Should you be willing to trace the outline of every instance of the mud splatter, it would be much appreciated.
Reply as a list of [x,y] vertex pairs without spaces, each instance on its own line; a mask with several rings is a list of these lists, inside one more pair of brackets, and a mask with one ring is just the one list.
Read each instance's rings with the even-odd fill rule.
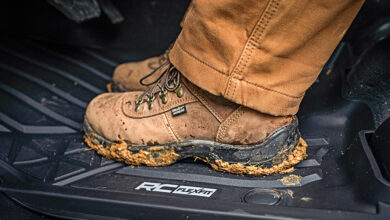
[[302,197],[301,200],[307,202],[311,201],[312,199],[313,198],[306,197]]
[[293,186],[298,185],[301,183],[300,181],[302,177],[297,175],[291,175],[284,177],[279,181],[281,181],[283,185],[289,186]]
[[287,192],[288,195],[293,199],[294,198],[294,194],[292,190],[288,189]]
[[175,162],[179,157],[179,155],[175,153],[173,148],[158,146],[149,148],[146,150],[140,150],[137,152],[132,152],[127,149],[127,142],[121,141],[117,144],[113,144],[107,147],[100,143],[96,143],[96,142],[86,135],[84,139],[88,146],[99,154],[107,158],[122,162],[131,165],[139,165],[144,164],[148,166],[162,166],[171,164]]
[[[88,136],[96,137],[96,134],[91,133],[83,137],[90,148],[97,151],[97,153],[108,158],[131,165],[139,165],[144,164],[148,166],[161,166],[170,165],[180,159],[180,155],[176,153],[173,147],[165,146],[157,146],[151,147],[146,150],[140,150],[136,152],[129,151],[127,143],[124,141],[104,147],[103,143],[99,143],[90,137]],[[243,175],[252,175],[256,176],[273,174],[277,173],[282,174],[289,173],[294,171],[294,166],[307,157],[306,151],[307,145],[305,141],[301,138],[298,145],[285,155],[285,159],[278,164],[268,168],[263,167],[260,165],[246,165],[238,163],[230,163],[219,160],[211,161],[207,158],[195,157],[195,160],[199,159],[209,164],[214,169],[218,171],[226,172]],[[289,184],[288,179],[282,180],[283,183]],[[291,175],[288,177],[295,176],[297,175]]]
[[269,168],[265,168],[261,166],[249,165],[228,163],[221,160],[215,160],[215,164],[206,159],[198,158],[210,164],[212,168],[218,171],[227,172],[236,174],[247,175],[252,175],[257,176],[275,174],[275,173],[282,174],[293,172],[294,168],[292,166],[297,164],[301,161],[307,157],[306,151],[307,145],[305,141],[300,137],[299,144],[291,153],[280,163]]
[[112,83],[108,83],[106,86],[107,91],[110,93],[112,92]]

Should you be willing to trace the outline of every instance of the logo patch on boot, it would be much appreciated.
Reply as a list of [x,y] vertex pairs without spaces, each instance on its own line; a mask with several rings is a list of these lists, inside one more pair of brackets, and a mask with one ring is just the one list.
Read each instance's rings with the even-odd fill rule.
[[183,106],[179,106],[175,108],[174,107],[171,111],[172,115],[172,117],[175,117],[185,113],[187,113],[186,106],[187,105],[181,105]]

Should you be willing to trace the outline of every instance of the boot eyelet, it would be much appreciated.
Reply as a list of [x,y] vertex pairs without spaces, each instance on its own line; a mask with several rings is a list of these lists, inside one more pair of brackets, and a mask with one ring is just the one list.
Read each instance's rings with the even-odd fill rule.
[[160,94],[160,98],[161,98],[163,104],[166,104],[168,101],[168,95],[165,91],[164,93]]
[[149,97],[147,101],[148,103],[148,109],[151,110],[152,110],[154,106],[155,96],[151,96],[153,97]]
[[183,97],[184,93],[183,89],[180,84],[175,90],[175,92],[179,98]]
[[137,112],[138,112],[139,108],[140,108],[140,104],[136,104],[134,111]]

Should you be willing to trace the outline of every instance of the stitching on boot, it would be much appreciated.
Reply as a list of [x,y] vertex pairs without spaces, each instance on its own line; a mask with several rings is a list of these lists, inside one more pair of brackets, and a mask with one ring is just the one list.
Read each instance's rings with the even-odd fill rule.
[[193,86],[184,82],[184,83],[193,95],[197,97],[202,104],[209,110],[218,121],[219,122],[221,123],[223,120],[222,116],[208,103],[202,95],[197,92]]
[[168,120],[168,122],[170,129],[178,141],[180,141],[184,139],[178,135],[178,132],[176,132],[172,124],[172,120],[171,120],[169,115],[167,111],[166,113],[163,114],[165,115],[167,122]]
[[193,58],[198,62],[206,66],[207,66],[212,69],[224,75],[229,75],[223,71],[218,69],[207,63],[201,60],[194,55],[192,54],[188,51],[183,48],[179,40],[176,41],[176,42],[178,46],[178,48],[182,50],[182,51],[186,53]]
[[173,130],[173,128],[169,120],[167,115],[165,114],[167,113],[163,113],[162,115],[164,119],[165,123],[165,127],[167,128],[168,132],[173,140],[176,142],[180,141],[179,140],[178,136],[177,136]]
[[217,142],[219,142],[223,143],[223,137],[225,137],[226,136],[227,128],[232,124],[246,112],[246,108],[242,106],[240,106],[221,124],[217,132],[216,139]]
[[[270,0],[266,8],[263,13],[260,17],[253,31],[246,44],[243,52],[240,58],[235,67],[229,76],[230,77],[234,76],[235,75],[240,75],[246,67],[250,59],[256,44],[260,39],[268,25],[271,19],[279,7],[279,0]],[[229,93],[231,85],[230,80],[226,87],[225,94],[228,98],[229,97],[233,98],[235,94],[236,93],[234,93],[230,95]]]

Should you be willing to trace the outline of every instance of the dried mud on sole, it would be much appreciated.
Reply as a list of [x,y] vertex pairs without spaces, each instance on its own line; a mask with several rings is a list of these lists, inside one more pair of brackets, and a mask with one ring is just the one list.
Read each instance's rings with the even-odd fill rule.
[[[123,141],[116,143],[105,145],[93,139],[98,134],[89,134],[84,136],[85,141],[90,148],[88,150],[94,150],[99,154],[107,158],[125,163],[131,165],[162,166],[169,165],[175,163],[177,160],[182,159],[180,155],[176,153],[174,147],[164,146],[155,146],[135,152],[130,151],[126,142]],[[308,145],[301,137],[297,146],[293,147],[283,156],[283,160],[279,163],[268,168],[261,165],[248,165],[240,163],[231,163],[220,160],[210,160],[212,159],[194,156],[195,160],[200,160],[209,164],[214,170],[243,175],[252,175],[257,176],[275,174],[283,174],[293,172],[294,168],[293,166],[297,164],[307,157],[306,150]]]

